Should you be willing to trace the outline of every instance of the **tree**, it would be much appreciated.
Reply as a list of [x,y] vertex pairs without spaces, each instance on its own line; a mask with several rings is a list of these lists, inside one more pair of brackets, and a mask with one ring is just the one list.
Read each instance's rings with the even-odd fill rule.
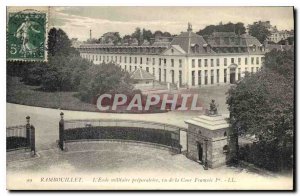
[[63,58],[49,57],[49,62],[45,68],[44,74],[42,75],[42,79],[41,86],[43,90],[48,91],[73,91],[78,90],[81,78],[88,68],[92,66],[92,63],[87,60],[75,55],[70,55]]
[[246,32],[246,28],[245,28],[243,23],[239,22],[235,24],[230,22],[226,24],[219,23],[218,25],[211,25],[207,26],[203,29],[198,31],[197,34],[198,34],[202,36],[206,36],[210,35],[214,32],[235,32],[237,34],[244,34]]
[[253,23],[254,24],[248,26],[249,30],[249,34],[255,37],[262,43],[271,35],[271,33],[266,26],[265,26],[260,22],[257,22]]
[[149,43],[153,37],[153,35],[151,31],[152,30],[149,30],[143,29],[143,39],[148,41]]
[[75,51],[73,49],[71,46],[71,42],[66,33],[61,29],[51,28],[48,34],[48,55],[51,56],[56,56],[61,55],[66,56],[70,54],[70,53]]
[[132,82],[130,78],[129,73],[123,70],[118,66],[112,63],[104,63],[100,65],[94,65],[90,67],[82,77],[82,79],[80,82],[79,92],[79,96],[81,100],[89,103],[93,103],[94,101],[99,95],[107,93],[118,93],[129,94],[133,93],[133,89]]
[[141,45],[141,40],[142,42],[141,37],[141,33],[142,33],[140,28],[138,26],[133,33],[132,32],[131,37],[137,39],[138,40],[138,44]]
[[273,146],[272,152],[276,151],[282,155],[280,158],[273,160],[272,153],[265,152],[271,156],[269,157],[255,157],[266,165],[266,159],[276,162],[279,168],[283,167],[282,161],[288,159],[290,160],[292,156],[293,136],[294,126],[294,62],[293,51],[285,51],[283,52],[274,50],[267,54],[266,55],[265,63],[263,69],[255,74],[246,75],[244,79],[239,82],[236,87],[232,87],[228,93],[227,104],[229,105],[230,117],[229,121],[233,132],[237,132],[239,134],[248,134],[253,135],[259,140],[259,144],[266,146]]

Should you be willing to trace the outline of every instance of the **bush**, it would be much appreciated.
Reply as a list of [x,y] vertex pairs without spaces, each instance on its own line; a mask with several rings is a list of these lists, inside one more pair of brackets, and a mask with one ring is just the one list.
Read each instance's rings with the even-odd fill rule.
[[94,101],[99,95],[107,93],[121,93],[129,95],[134,93],[132,82],[128,73],[128,72],[124,71],[118,66],[117,66],[112,63],[98,65],[94,65],[87,70],[80,83],[79,90],[79,96],[81,100],[90,103],[94,102]]
[[89,67],[92,65],[88,60],[83,59],[79,56],[71,55],[73,56],[58,56],[49,58],[49,62],[42,77],[42,83],[41,81],[42,89],[48,91],[74,91],[78,90],[81,78]]
[[293,159],[292,155],[293,149],[292,144],[288,145],[284,148],[278,148],[278,144],[275,142],[259,142],[250,146],[248,145],[244,146],[239,149],[239,157],[240,159],[253,164],[258,167],[266,169],[272,171],[277,171],[288,170],[293,167]]

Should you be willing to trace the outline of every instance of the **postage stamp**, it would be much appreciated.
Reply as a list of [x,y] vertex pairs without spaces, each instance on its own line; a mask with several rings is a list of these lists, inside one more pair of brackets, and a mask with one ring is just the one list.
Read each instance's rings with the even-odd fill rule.
[[47,56],[46,46],[47,32],[47,13],[34,10],[24,10],[24,11],[8,13],[7,32],[7,60],[37,61],[45,61]]

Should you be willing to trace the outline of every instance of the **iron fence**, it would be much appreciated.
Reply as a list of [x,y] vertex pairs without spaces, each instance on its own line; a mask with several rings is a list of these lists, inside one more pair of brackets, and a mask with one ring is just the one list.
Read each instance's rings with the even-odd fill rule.
[[63,151],[64,147],[64,142],[82,140],[103,140],[107,139],[108,140],[114,139],[121,140],[128,140],[135,141],[144,142],[162,145],[169,147],[176,150],[181,151],[180,138],[180,131],[186,131],[186,128],[181,127],[168,124],[161,123],[148,121],[130,120],[122,119],[91,119],[69,120],[64,121],[63,117],[63,113],[61,113],[61,120],[59,124],[59,146]]
[[30,116],[26,117],[27,121],[27,124],[25,125],[11,126],[6,128],[6,149],[7,151],[11,151],[21,149],[30,149],[35,155],[35,127],[29,123],[30,121]]

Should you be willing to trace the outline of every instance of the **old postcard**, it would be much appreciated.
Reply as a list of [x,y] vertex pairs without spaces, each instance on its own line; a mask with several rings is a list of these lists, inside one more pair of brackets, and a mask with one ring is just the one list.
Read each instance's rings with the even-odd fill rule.
[[6,146],[7,190],[294,190],[294,111],[295,66],[294,55],[294,7],[105,7],[101,6],[79,7],[18,7],[8,6],[6,16],[6,79],[7,83],[6,106]]

